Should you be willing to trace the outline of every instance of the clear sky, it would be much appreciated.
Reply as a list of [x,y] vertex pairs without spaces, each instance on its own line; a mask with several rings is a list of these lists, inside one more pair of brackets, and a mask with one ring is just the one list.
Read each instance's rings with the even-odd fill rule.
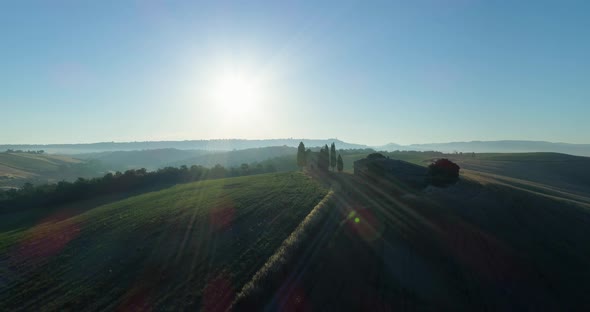
[[447,142],[451,141],[513,139],[590,143],[590,1],[495,1],[459,0],[375,1],[211,1],[18,1],[0,1],[0,143],[73,143],[78,142],[231,138],[336,138],[364,144]]

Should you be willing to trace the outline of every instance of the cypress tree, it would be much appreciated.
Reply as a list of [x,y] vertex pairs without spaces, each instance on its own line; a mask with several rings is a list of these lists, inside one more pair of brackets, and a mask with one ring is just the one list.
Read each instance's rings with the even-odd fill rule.
[[307,156],[304,144],[302,143],[304,142],[300,142],[298,147],[297,156],[297,164],[300,169],[301,169],[307,165]]
[[342,172],[343,170],[343,160],[340,154],[339,153],[337,160],[337,168],[338,172]]
[[326,145],[322,148],[321,148],[318,159],[318,168],[321,170],[326,170],[326,172],[329,168],[329,149],[327,145]]
[[331,145],[330,154],[330,166],[332,169],[333,172],[334,170],[337,165],[337,160],[335,144],[334,141]]

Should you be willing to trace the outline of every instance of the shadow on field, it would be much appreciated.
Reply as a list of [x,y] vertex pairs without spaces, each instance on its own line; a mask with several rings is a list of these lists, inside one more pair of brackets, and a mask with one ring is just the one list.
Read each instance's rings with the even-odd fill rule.
[[565,201],[544,197],[503,185],[484,185],[473,179],[463,179],[456,185],[447,189],[427,188],[421,191],[412,191],[391,181],[365,181],[348,174],[332,174],[327,177],[337,191],[330,204],[331,209],[315,227],[307,242],[302,242],[280,269],[254,292],[235,301],[235,311],[264,308],[269,311],[304,311],[319,310],[342,311],[355,310],[359,311],[424,310],[432,311],[481,310],[584,310],[590,308],[590,302],[585,296],[590,290],[590,246],[586,243],[590,233],[590,217],[587,208]]
[[26,209],[15,210],[11,209],[0,209],[0,232],[10,231],[24,228],[28,228],[34,225],[50,222],[58,222],[75,216],[100,206],[118,201],[126,198],[169,188],[176,184],[160,184],[128,192],[117,193],[109,195],[104,195],[90,199],[76,201],[71,203],[39,207],[33,207]]

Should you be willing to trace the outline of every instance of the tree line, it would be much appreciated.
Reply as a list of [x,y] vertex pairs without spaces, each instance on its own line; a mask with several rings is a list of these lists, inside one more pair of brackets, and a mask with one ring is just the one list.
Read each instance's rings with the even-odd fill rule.
[[310,149],[306,149],[304,143],[300,142],[298,146],[297,157],[297,164],[301,171],[301,169],[308,166],[312,169],[316,169],[320,171],[324,171],[327,172],[331,168],[334,172],[336,168],[339,172],[343,172],[343,160],[340,154],[337,155],[336,150],[335,143],[332,143],[330,148],[326,145],[320,149],[315,162],[315,167],[312,163],[312,153],[313,153]]
[[90,199],[95,197],[138,190],[149,187],[171,185],[209,179],[214,179],[277,172],[276,168],[271,164],[264,166],[260,164],[243,164],[239,167],[226,168],[218,164],[211,168],[195,165],[191,166],[171,167],[162,168],[155,171],[148,171],[144,168],[138,169],[132,169],[122,172],[108,173],[101,177],[87,179],[79,178],[73,182],[61,181],[57,183],[49,184],[34,185],[28,182],[24,184],[22,188],[0,191],[0,210],[36,206],[42,206],[62,204],[79,200]]
[[18,150],[8,149],[3,153],[21,153],[38,154],[44,154],[45,151],[43,150],[29,150],[23,151],[25,150]]

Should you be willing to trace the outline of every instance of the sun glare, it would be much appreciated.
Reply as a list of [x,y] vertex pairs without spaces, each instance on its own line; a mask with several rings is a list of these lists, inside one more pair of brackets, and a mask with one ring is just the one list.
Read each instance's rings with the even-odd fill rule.
[[242,73],[237,73],[233,72],[222,75],[215,81],[211,91],[211,97],[213,104],[223,111],[223,113],[231,115],[240,114],[247,114],[252,113],[258,109],[263,95],[260,85],[254,77],[246,75]]

